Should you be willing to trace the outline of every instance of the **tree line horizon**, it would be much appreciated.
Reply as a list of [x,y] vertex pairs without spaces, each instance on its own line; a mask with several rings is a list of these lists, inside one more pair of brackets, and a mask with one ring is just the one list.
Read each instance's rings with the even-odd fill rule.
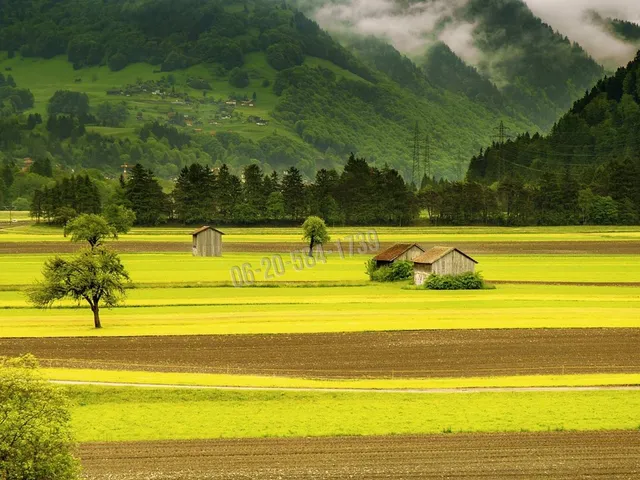
[[603,225],[640,223],[640,184],[629,177],[630,162],[613,163],[595,182],[587,182],[568,168],[561,172],[546,172],[539,177],[526,179],[509,169],[501,180],[489,184],[474,180],[454,181],[424,177],[419,188],[405,181],[398,171],[388,167],[379,168],[352,154],[341,173],[334,169],[320,169],[312,181],[305,182],[300,171],[293,166],[283,172],[266,173],[256,164],[245,166],[242,175],[233,174],[226,165],[216,168],[195,163],[182,169],[170,193],[166,193],[151,170],[137,163],[126,178],[122,177],[106,196],[101,194],[96,181],[86,174],[58,180],[52,187],[45,187],[35,192],[30,208],[32,218],[63,226],[75,216],[85,213],[98,214],[116,205],[128,208],[135,212],[137,225],[152,226],[163,224],[197,225],[208,223],[231,226],[273,226],[298,224],[310,215],[320,217],[332,226],[371,225],[406,226],[419,224],[440,225]]

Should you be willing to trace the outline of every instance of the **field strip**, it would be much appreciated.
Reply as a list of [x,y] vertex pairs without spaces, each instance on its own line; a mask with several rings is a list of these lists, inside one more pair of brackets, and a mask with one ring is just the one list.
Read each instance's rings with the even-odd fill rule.
[[501,303],[492,299],[474,300],[469,296],[449,296],[451,302],[403,304],[399,301],[370,304],[329,303],[256,306],[252,305],[171,307],[120,308],[102,311],[103,330],[93,329],[88,309],[60,309],[46,310],[26,309],[4,310],[0,316],[0,335],[4,338],[65,337],[133,337],[143,335],[170,336],[189,336],[255,334],[294,334],[434,330],[505,329],[541,329],[640,328],[639,301],[632,289],[624,289],[631,292],[626,302],[592,296],[582,303],[578,297],[574,300],[540,300],[536,305],[535,298],[506,300]]
[[[139,372],[138,377],[155,372],[171,375],[210,375],[253,376],[257,378],[285,377],[329,380],[386,379],[417,379],[511,377],[590,374],[640,374],[640,357],[638,353],[640,329],[595,328],[591,329],[518,329],[389,331],[377,332],[313,334],[177,336],[0,338],[0,355],[18,356],[30,353],[36,356],[44,368],[69,369],[77,375],[84,369],[96,376],[102,371]],[[173,380],[156,379],[145,383],[181,383]],[[59,379],[79,380],[96,380],[95,376]],[[110,381],[132,381],[121,376]]]
[[[161,384],[90,381],[58,380],[48,380],[53,384],[70,386],[86,386],[147,389],[172,389],[203,390],[272,392],[325,393],[371,393],[394,394],[400,393],[409,394],[466,394],[491,393],[558,392],[631,391],[640,391],[640,376],[634,376],[637,385],[604,385],[582,386],[538,386],[516,387],[467,387],[435,388],[408,388],[400,386],[396,388],[360,388],[346,387],[342,388],[328,387],[295,387],[273,386],[235,386],[211,385]],[[346,380],[345,385],[352,384]],[[379,381],[382,386],[385,381]],[[562,384],[562,379],[557,382]],[[397,383],[402,385],[402,381]]]
[[430,393],[405,391],[380,392],[373,391],[185,388],[162,387],[144,388],[78,384],[65,386],[71,405],[72,424],[78,441],[178,440],[228,438],[301,437],[482,432],[639,430],[640,389],[618,387],[614,389],[598,388],[503,390],[491,391],[481,390],[459,393],[449,390]]
[[276,438],[172,441],[86,443],[79,446],[84,473],[89,480],[133,480],[145,478],[208,480],[215,478],[285,478],[293,480],[307,480],[311,478],[342,479],[400,478],[405,479],[448,478],[636,478],[640,472],[640,432],[622,431],[564,432],[473,434],[443,435],[305,438],[283,439]]
[[487,279],[486,281],[491,284],[500,285],[528,285],[551,286],[564,286],[587,287],[640,287],[640,282],[582,282],[560,281],[533,281],[511,280],[493,280]]
[[[396,243],[409,243],[418,242],[426,248],[436,245],[455,245],[472,255],[489,254],[536,254],[541,255],[603,254],[640,255],[640,242],[637,237],[627,238],[616,237],[596,241],[584,238],[568,241],[562,238],[551,240],[545,239],[505,240],[489,236],[485,239],[459,238],[455,236],[429,238],[407,237],[381,242],[381,249],[389,247]],[[0,235],[0,254],[40,254],[71,253],[80,250],[79,245],[63,241],[57,236],[49,238],[41,235],[28,235],[12,237],[8,235]],[[300,242],[300,235],[285,239],[279,238],[267,239],[263,236],[254,238],[240,239],[226,239],[223,247],[225,253],[276,253],[287,254],[292,251],[299,251],[308,246]],[[190,256],[192,244],[188,241],[172,241],[162,236],[155,239],[144,238],[121,240],[110,245],[120,253],[183,253]],[[365,255],[356,255],[357,258],[365,258]]]

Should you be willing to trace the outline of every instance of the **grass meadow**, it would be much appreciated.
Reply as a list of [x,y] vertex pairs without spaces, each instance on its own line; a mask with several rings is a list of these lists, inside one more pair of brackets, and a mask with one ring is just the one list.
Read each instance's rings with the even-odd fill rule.
[[79,442],[186,439],[333,436],[384,435],[471,432],[514,432],[527,431],[639,429],[640,392],[551,392],[442,394],[303,392],[219,391],[86,387],[69,388],[73,404],[72,414],[74,429]]
[[[213,89],[206,93],[208,98],[227,100],[231,94],[245,94],[250,98],[255,91],[257,98],[256,106],[252,108],[238,106],[235,111],[245,116],[236,120],[219,120],[219,125],[209,127],[206,122],[214,119],[219,110],[217,105],[193,103],[189,105],[174,104],[174,98],[163,99],[150,93],[128,97],[106,95],[107,90],[116,89],[141,81],[156,80],[166,77],[169,73],[159,71],[159,66],[140,63],[130,65],[118,72],[112,72],[105,66],[84,68],[80,71],[75,70],[65,56],[45,60],[34,58],[8,58],[4,52],[0,52],[0,69],[9,68],[19,87],[31,89],[35,97],[34,111],[44,115],[48,101],[57,90],[67,89],[88,94],[93,109],[103,102],[126,102],[131,114],[128,123],[121,128],[90,127],[89,130],[123,139],[134,135],[139,122],[135,120],[136,112],[141,112],[145,121],[166,120],[168,112],[173,111],[199,118],[205,122],[203,129],[207,135],[212,131],[223,130],[239,133],[256,141],[275,133],[286,136],[297,142],[303,142],[295,132],[272,118],[271,114],[278,100],[271,86],[262,86],[265,78],[273,84],[278,73],[267,62],[264,54],[260,52],[245,54],[245,68],[250,76],[250,85],[243,90],[231,86],[225,76],[220,76],[214,67],[201,64],[179,71],[171,72],[176,81],[176,92],[185,93],[197,101],[203,97],[202,91],[190,88],[187,84],[188,77],[206,78]],[[307,57],[305,63],[312,67],[320,65],[334,71],[338,77],[352,78],[356,75],[315,57]],[[249,115],[259,116],[269,120],[269,126],[260,126],[244,121]],[[52,85],[51,78],[57,81]]]
[[439,389],[547,387],[622,386],[640,384],[640,374],[576,374],[554,375],[533,375],[478,377],[432,378],[427,379],[411,378],[344,379],[336,380],[270,376],[225,374],[216,374],[107,370],[63,368],[44,368],[43,372],[47,379],[66,382],[92,382],[149,385],[168,385],[214,387],[225,387],[279,389],[331,389],[380,390],[414,390]]
[[[231,268],[250,264],[257,284],[308,283],[324,283],[335,286],[355,284],[368,285],[364,263],[371,256],[359,255],[342,259],[338,254],[327,255],[326,263],[318,262],[299,271],[292,264],[299,261],[283,253],[284,275],[269,277],[262,263],[264,257],[271,259],[274,254],[248,253],[229,253],[220,258],[193,258],[190,252],[156,254],[146,253],[121,255],[122,261],[130,273],[134,285],[142,287],[147,286],[190,287],[232,284]],[[479,262],[478,269],[488,281],[598,282],[619,283],[640,282],[640,256],[608,255],[475,255]],[[30,254],[26,255],[0,255],[0,289],[17,288],[30,284],[39,276],[46,259],[53,255]]]
[[[103,330],[97,331],[92,328],[91,314],[88,308],[55,308],[51,310],[39,310],[18,306],[1,311],[0,331],[3,337],[117,336],[156,335],[262,334],[379,331],[435,329],[640,327],[640,294],[637,289],[625,287],[577,287],[502,285],[497,289],[472,292],[432,292],[421,290],[404,290],[398,285],[364,287],[302,288],[292,287],[240,289],[231,288],[195,289],[150,289],[146,291],[132,291],[129,305],[102,312]],[[2,292],[2,304],[25,301],[16,297],[17,292]],[[136,295],[147,296],[146,300],[138,299],[145,306],[134,307]],[[186,295],[186,298],[172,299],[170,295]]]
[[[594,226],[580,226],[578,227],[524,227],[520,228],[482,227],[333,227],[329,229],[333,242],[340,240],[344,243],[349,241],[349,236],[376,231],[381,242],[392,243],[422,243],[505,242],[513,243],[530,242],[640,241],[640,227]],[[223,228],[226,243],[301,243],[301,231],[299,227],[285,228]],[[63,237],[61,228],[38,225],[28,225],[0,231],[0,242],[64,242],[69,240]],[[158,228],[134,228],[129,234],[121,236],[121,241],[134,242],[182,242],[186,245],[190,243],[190,234],[194,228],[183,227],[179,228],[160,227]],[[116,249],[118,243],[111,243]]]
[[[296,272],[285,253],[285,274],[266,280],[261,259],[273,253],[226,253],[223,258],[193,258],[190,253],[190,228],[139,228],[120,240],[130,242],[173,242],[185,252],[121,254],[132,280],[124,306],[102,310],[103,330],[93,330],[90,310],[67,301],[48,311],[29,307],[23,290],[39,276],[45,260],[53,255],[33,254],[0,255],[0,337],[31,337],[315,333],[439,329],[640,328],[640,289],[616,284],[640,282],[640,255],[478,255],[479,269],[488,280],[514,282],[558,282],[554,285],[498,284],[495,289],[459,292],[436,292],[412,289],[409,281],[396,284],[370,284],[363,265],[372,254],[343,258],[328,254],[326,262]],[[554,375],[472,378],[386,378],[327,380],[288,377],[128,371],[115,371],[105,370],[45,368],[43,374],[51,380],[162,385],[227,387],[231,390],[170,389],[70,386],[73,424],[79,442],[220,438],[415,434],[469,432],[639,429],[640,391],[548,391],[421,394],[401,390],[521,387],[619,386],[640,384],[639,374]],[[380,242],[458,243],[467,242],[623,242],[640,240],[639,228],[414,228],[377,228]],[[267,252],[272,244],[290,244],[292,251],[301,242],[299,229],[264,229],[226,228],[225,243],[259,243]],[[66,242],[58,229],[39,226],[21,226],[0,232],[0,243]],[[247,264],[256,273],[256,287],[232,288],[230,270]],[[334,241],[371,229],[331,228]],[[321,389],[317,392],[232,390],[248,387]],[[562,282],[605,282],[610,286],[566,285]],[[340,390],[386,390],[382,392]]]

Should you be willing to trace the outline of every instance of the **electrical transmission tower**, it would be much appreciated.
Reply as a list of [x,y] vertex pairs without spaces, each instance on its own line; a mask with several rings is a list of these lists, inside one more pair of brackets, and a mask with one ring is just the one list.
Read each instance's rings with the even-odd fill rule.
[[423,165],[423,179],[425,175],[429,180],[432,178],[431,147],[431,144],[429,135],[426,135],[425,138],[424,150]]
[[498,127],[494,129],[498,133],[492,137],[496,140],[498,144],[499,159],[498,166],[498,179],[502,179],[506,172],[505,165],[505,161],[503,153],[503,147],[506,141],[511,138],[511,136],[503,121],[501,121]]
[[416,174],[419,174],[420,165],[421,157],[420,151],[421,147],[420,130],[419,124],[420,123],[416,122],[414,133],[413,151],[412,168],[412,182],[414,186],[417,186],[416,178]]

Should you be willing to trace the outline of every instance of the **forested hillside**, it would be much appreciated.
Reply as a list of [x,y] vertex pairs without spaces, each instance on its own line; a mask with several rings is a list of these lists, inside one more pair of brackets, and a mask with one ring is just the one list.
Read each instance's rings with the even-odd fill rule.
[[479,67],[481,72],[499,86],[506,97],[518,106],[532,120],[544,130],[548,129],[574,102],[604,74],[604,69],[599,65],[578,45],[574,44],[533,15],[525,3],[520,0],[471,0],[463,12],[464,18],[477,24],[474,33],[474,41],[483,54]]
[[[420,66],[432,84],[457,94],[464,93],[475,102],[499,107],[504,115],[511,115],[514,111],[525,117],[542,131],[548,130],[558,118],[604,74],[604,69],[579,46],[535,16],[523,0],[467,0],[459,2],[440,0],[382,0],[378,2],[367,2],[319,0],[297,0],[309,15],[319,18],[322,25],[351,47],[355,44],[360,58],[364,60],[376,51],[370,36],[387,40],[398,47]],[[364,41],[369,48],[361,48]]]
[[[503,143],[495,143],[472,159],[467,176],[469,181],[490,184],[496,182],[512,196],[513,201],[521,210],[518,216],[545,215],[549,222],[568,222],[572,215],[579,215],[579,192],[583,192],[583,202],[593,201],[608,208],[607,214],[599,213],[600,218],[608,218],[627,223],[638,222],[640,214],[640,53],[627,67],[618,70],[613,76],[604,78],[570,109],[553,128],[548,136],[524,134]],[[539,204],[529,202],[534,192],[538,192]]]
[[[295,164],[305,176],[312,177],[319,168],[341,167],[350,152],[358,153],[380,167],[389,163],[409,179],[414,173],[412,157],[414,126],[420,124],[422,142],[428,133],[433,153],[432,165],[435,175],[453,178],[463,175],[470,155],[490,140],[494,127],[503,119],[515,132],[534,127],[523,115],[502,111],[477,101],[465,92],[446,91],[429,82],[423,71],[389,45],[377,57],[354,55],[337,43],[312,21],[282,2],[228,0],[141,1],[61,0],[7,0],[0,15],[0,66],[36,96],[33,110],[43,121],[32,125],[19,115],[25,108],[4,109],[4,120],[15,134],[2,142],[5,161],[21,163],[23,159],[45,157],[61,168],[98,168],[115,177],[123,164],[141,162],[164,178],[175,177],[182,166],[192,161],[218,166],[225,163],[238,171],[247,163],[260,163],[265,169],[283,170]],[[49,107],[55,93],[59,99],[82,98],[82,109]],[[171,129],[179,130],[181,141],[173,142]],[[418,183],[424,172],[422,166],[414,179]],[[76,92],[87,97],[77,97],[63,92]]]
[[615,19],[609,19],[609,26],[616,36],[621,39],[636,44],[640,44],[640,26],[636,23],[631,22],[623,20]]

